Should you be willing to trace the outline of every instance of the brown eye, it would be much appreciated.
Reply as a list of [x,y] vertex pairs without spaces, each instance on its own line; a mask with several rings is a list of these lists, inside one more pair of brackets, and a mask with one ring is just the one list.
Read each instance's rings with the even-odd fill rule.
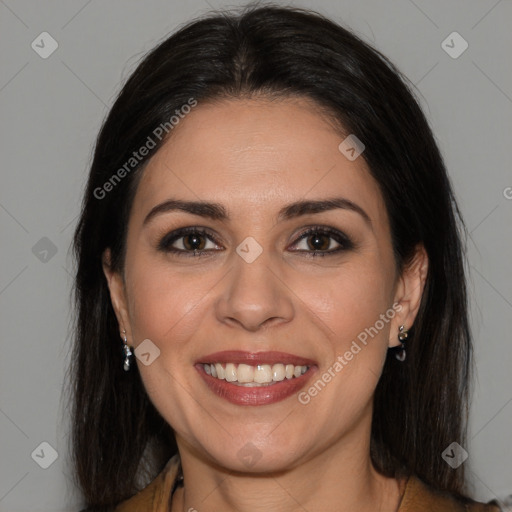
[[307,237],[307,241],[312,250],[328,250],[331,242],[330,237],[324,234],[315,234]]
[[178,229],[164,236],[158,244],[158,250],[165,252],[172,253],[181,256],[198,256],[218,250],[219,245],[211,234],[204,229],[192,227]]
[[296,252],[303,253],[308,256],[324,256],[337,254],[355,248],[354,244],[348,236],[341,232],[332,228],[318,227],[312,227],[302,234],[294,245]]
[[188,250],[203,250],[206,244],[205,238],[200,234],[190,234],[183,237],[183,246]]

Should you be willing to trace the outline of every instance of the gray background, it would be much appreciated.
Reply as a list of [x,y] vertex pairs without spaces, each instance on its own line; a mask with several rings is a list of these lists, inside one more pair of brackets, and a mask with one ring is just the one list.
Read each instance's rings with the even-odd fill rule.
[[[1,74],[0,78],[1,152],[0,226],[2,235],[0,281],[1,346],[0,371],[0,511],[69,511],[80,506],[80,498],[71,485],[67,456],[68,430],[67,412],[61,393],[67,383],[65,373],[70,350],[70,296],[72,268],[69,249],[95,136],[116,93],[141,56],[181,23],[210,9],[234,6],[217,0],[171,1],[29,1],[0,0]],[[471,237],[469,249],[470,286],[477,369],[467,461],[474,495],[481,500],[512,494],[512,341],[510,337],[512,312],[511,243],[512,197],[510,160],[512,113],[512,76],[510,69],[512,5],[508,0],[454,1],[342,1],[293,2],[291,5],[314,8],[351,28],[390,57],[418,88],[418,93],[443,152]],[[470,44],[467,50],[455,60],[446,53],[440,44],[455,30]],[[30,46],[46,30],[58,43],[58,48],[47,60],[40,57]],[[46,470],[38,465],[51,462],[51,452],[39,443],[47,442],[58,451],[58,459]]]

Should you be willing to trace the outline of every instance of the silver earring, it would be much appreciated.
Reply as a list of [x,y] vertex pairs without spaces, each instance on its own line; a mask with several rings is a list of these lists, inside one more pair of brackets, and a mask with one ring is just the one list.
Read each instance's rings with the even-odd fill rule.
[[123,340],[124,362],[124,366],[123,364],[124,371],[129,371],[131,363],[131,359],[130,359],[133,354],[130,347],[129,348],[127,341],[126,332],[127,331],[123,330]]
[[398,350],[395,354],[396,359],[402,362],[406,359],[406,355],[405,342],[407,340],[408,336],[408,331],[406,330],[404,325],[399,326],[398,340],[399,340],[401,344],[398,348]]

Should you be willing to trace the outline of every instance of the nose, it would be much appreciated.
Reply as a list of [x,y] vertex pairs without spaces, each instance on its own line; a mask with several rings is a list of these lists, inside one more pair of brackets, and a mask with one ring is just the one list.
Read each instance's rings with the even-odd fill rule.
[[278,266],[272,263],[272,258],[267,256],[266,251],[264,251],[255,261],[248,263],[237,254],[233,255],[234,262],[233,267],[223,281],[223,288],[216,302],[216,314],[219,321],[232,326],[238,326],[248,331],[255,332],[263,328],[282,323],[288,323],[293,317],[294,311],[292,297],[293,293],[280,276]]

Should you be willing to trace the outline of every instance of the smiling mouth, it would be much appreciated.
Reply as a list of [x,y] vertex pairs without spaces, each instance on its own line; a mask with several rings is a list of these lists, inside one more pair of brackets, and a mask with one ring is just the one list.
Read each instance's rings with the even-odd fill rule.
[[[315,366],[276,363],[270,366],[265,364],[252,366],[241,363],[237,365],[233,363],[222,364],[218,363],[202,363],[194,365],[209,389],[218,397],[236,405],[251,406],[263,406],[282,401],[300,391],[310,380],[318,368]],[[220,372],[224,371],[224,378],[220,378],[217,370],[220,366]],[[276,371],[276,379],[281,379],[284,371],[284,378],[280,380],[274,380],[274,367]],[[211,375],[213,364],[214,371],[217,376]],[[240,382],[239,380],[250,380],[249,382]],[[293,376],[291,371],[293,366]],[[251,369],[253,373],[251,378]]]
[[207,363],[202,365],[206,374],[217,379],[226,381],[235,385],[247,387],[269,386],[285,380],[290,380],[299,377],[304,374],[309,370],[310,366],[306,365],[298,365],[278,363],[272,365],[268,364],[250,365],[246,364],[224,363]]
[[211,392],[215,395],[236,405],[262,406],[282,401],[300,391],[311,379],[318,369],[317,363],[310,359],[288,353],[275,351],[259,352],[251,352],[235,350],[229,350],[208,355],[196,361],[194,366]]

